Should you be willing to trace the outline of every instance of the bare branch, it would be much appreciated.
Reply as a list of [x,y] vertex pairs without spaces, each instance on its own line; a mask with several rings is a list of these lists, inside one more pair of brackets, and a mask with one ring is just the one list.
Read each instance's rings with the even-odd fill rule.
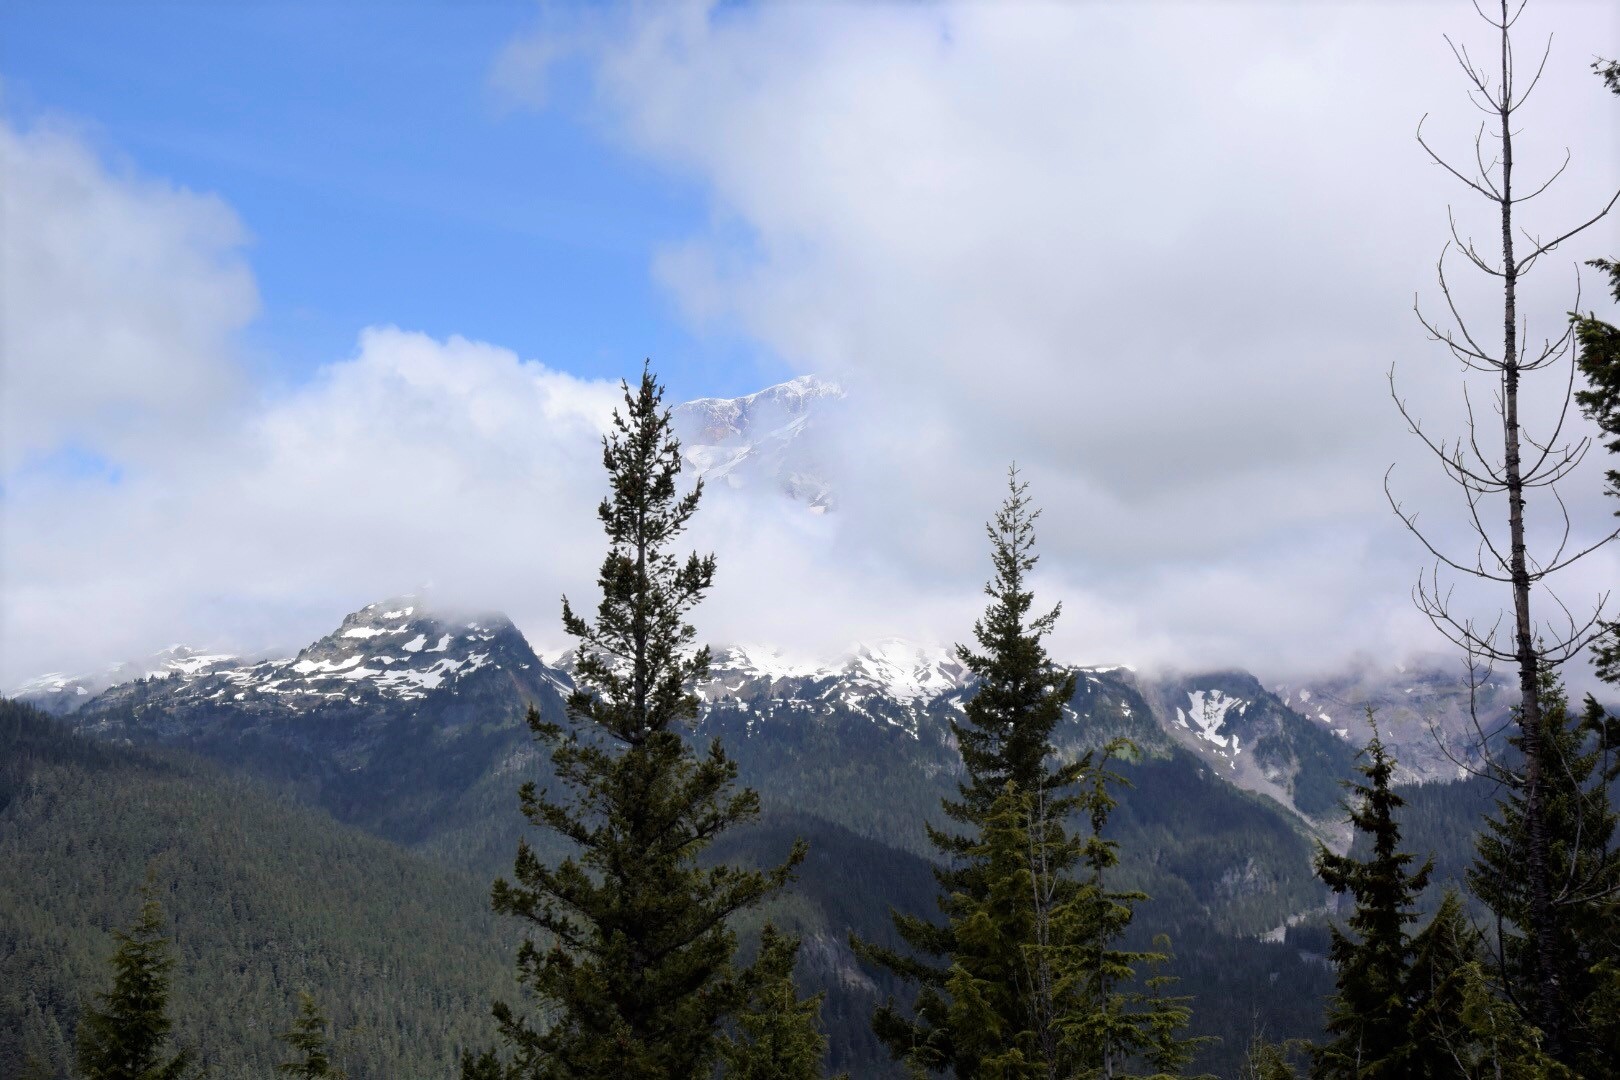
[[1419,144],[1435,163],[1439,165],[1467,186],[1494,202],[1500,201],[1498,196],[1491,190],[1463,174],[1440,156],[1435,150],[1428,145],[1422,134],[1422,123],[1428,118],[1426,113],[1424,118],[1420,120],[1416,134],[1416,138]]
[[1516,264],[1516,272],[1521,275],[1525,273],[1541,255],[1553,250],[1560,243],[1582,232],[1605,217],[1620,200],[1620,190],[1617,190],[1600,211],[1589,219],[1557,237],[1553,240],[1540,245],[1528,255],[1518,260]]

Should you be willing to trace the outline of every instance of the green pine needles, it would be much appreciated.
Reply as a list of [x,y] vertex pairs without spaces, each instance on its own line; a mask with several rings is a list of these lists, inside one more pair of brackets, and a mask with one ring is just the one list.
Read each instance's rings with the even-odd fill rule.
[[346,1073],[334,1063],[327,1019],[320,1010],[314,997],[309,992],[299,992],[299,1014],[290,1028],[276,1037],[296,1055],[295,1059],[277,1065],[276,1070],[283,1075],[310,1080],[345,1080]]
[[[1555,1007],[1564,1024],[1564,1039],[1556,1056],[1579,1075],[1601,1075],[1620,1059],[1620,1005],[1613,996],[1613,974],[1620,962],[1620,856],[1614,846],[1617,818],[1608,792],[1620,773],[1616,752],[1616,725],[1590,696],[1582,714],[1570,712],[1564,687],[1548,668],[1540,671],[1542,707],[1540,737],[1542,755],[1549,764],[1542,777],[1542,805],[1551,842],[1548,861],[1557,886],[1551,926],[1552,963],[1559,976]],[[1507,775],[1506,791],[1477,842],[1478,857],[1468,876],[1471,889],[1496,914],[1499,928],[1494,967],[1508,999],[1519,1004],[1533,974],[1528,884],[1524,870],[1527,842],[1523,785]],[[1525,736],[1516,734],[1508,741],[1517,747]]]
[[78,1024],[77,1066],[84,1080],[176,1080],[191,1073],[192,1053],[184,1049],[171,1053],[168,1046],[172,1023],[167,1014],[170,972],[175,962],[163,933],[163,917],[154,881],[149,877],[141,891],[142,904],[136,921],[129,929],[114,932],[119,946],[110,960],[114,982],[110,990],[97,995],[97,1005],[86,1009]]
[[[936,870],[942,924],[897,911],[893,920],[909,954],[854,940],[857,954],[918,987],[909,1010],[890,1002],[874,1013],[873,1029],[895,1057],[916,1073],[988,1080],[1061,1077],[1108,1078],[1175,1075],[1192,1057],[1195,1042],[1180,1037],[1190,1015],[1184,999],[1165,996],[1166,977],[1151,977],[1137,986],[1137,966],[1167,961],[1166,954],[1122,951],[1118,945],[1142,893],[1110,891],[1106,875],[1117,861],[1116,845],[1101,835],[1114,802],[1108,788],[1121,780],[1105,763],[1128,744],[1117,743],[1070,762],[1055,762],[1050,737],[1075,691],[1076,675],[1053,664],[1044,647],[1061,609],[1035,615],[1029,577],[1036,563],[1034,525],[1039,513],[1013,468],[1006,499],[988,528],[994,574],[985,591],[992,601],[974,629],[978,650],[958,646],[957,654],[978,684],[953,728],[966,773],[957,799],[944,801],[943,810],[959,830],[929,828],[929,837],[949,863]],[[1089,822],[1089,832],[1077,835],[1069,829],[1076,815]]]
[[[1355,903],[1345,928],[1331,927],[1331,954],[1338,983],[1327,1014],[1328,1042],[1312,1049],[1314,1080],[1451,1080],[1462,1077],[1552,1080],[1573,1075],[1543,1052],[1539,1033],[1511,1000],[1512,984],[1497,979],[1481,933],[1469,920],[1457,891],[1447,889],[1428,925],[1414,933],[1419,897],[1430,881],[1432,860],[1418,865],[1415,854],[1401,850],[1401,830],[1395,815],[1405,803],[1392,787],[1395,764],[1375,729],[1359,769],[1365,781],[1349,784],[1356,798],[1349,815],[1367,850],[1336,855],[1323,848],[1317,858],[1318,875],[1337,893],[1348,895]],[[1549,681],[1542,689],[1550,709],[1563,709],[1562,699]]]
[[701,481],[684,496],[676,488],[682,460],[659,385],[645,368],[637,391],[625,386],[625,411],[616,413],[603,452],[612,490],[598,510],[610,544],[598,576],[602,597],[594,622],[582,618],[564,599],[563,625],[579,642],[577,688],[567,701],[572,727],[546,722],[531,708],[527,722],[548,749],[565,798],[527,783],[520,791],[521,810],[531,823],[566,838],[574,852],[555,865],[544,865],[526,843],[520,844],[512,881],[496,880],[491,894],[495,910],[524,919],[536,934],[518,949],[519,979],[542,1006],[533,1021],[500,1002],[493,1011],[511,1060],[500,1066],[492,1053],[464,1063],[464,1076],[633,1080],[686,1080],[707,1076],[720,1056],[726,1023],[746,1006],[750,981],[732,964],[737,942],[729,919],[782,888],[805,853],[800,843],[783,863],[765,872],[699,864],[699,856],[722,831],[758,815],[759,795],[733,785],[738,771],[717,740],[700,756],[681,735],[698,710],[692,684],[708,672],[709,651],[692,647],[696,634],[686,617],[709,589],[715,568],[713,556],[678,558],[668,550],[689,522],[702,494]]
[[1432,860],[1415,867],[1416,855],[1400,850],[1401,832],[1394,813],[1404,802],[1392,787],[1395,764],[1375,730],[1358,769],[1366,781],[1349,783],[1357,801],[1349,810],[1351,824],[1370,841],[1371,851],[1364,858],[1320,848],[1315,862],[1318,875],[1336,893],[1349,895],[1354,905],[1346,930],[1332,926],[1330,955],[1337,972],[1337,992],[1329,1008],[1327,1020],[1328,1042],[1316,1050],[1313,1077],[1329,1078],[1430,1076],[1411,1059],[1421,1051],[1412,1038],[1412,1013],[1408,980],[1415,950],[1409,927],[1417,918],[1416,903],[1432,872]]
[[744,977],[748,985],[747,1004],[735,1017],[736,1032],[723,1041],[720,1052],[725,1080],[820,1080],[829,1042],[818,1026],[823,995],[800,999],[791,979],[800,946],[799,941],[767,923],[762,930],[759,955]]

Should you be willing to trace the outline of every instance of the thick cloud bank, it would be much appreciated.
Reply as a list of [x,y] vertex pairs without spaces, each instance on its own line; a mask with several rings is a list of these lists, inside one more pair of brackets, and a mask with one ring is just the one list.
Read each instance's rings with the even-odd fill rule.
[[[543,22],[491,66],[498,91],[547,108],[546,71],[561,58],[584,59],[603,137],[704,187],[713,208],[706,225],[648,259],[699,335],[710,327],[760,343],[791,374],[814,371],[846,385],[850,404],[830,440],[838,511],[819,516],[759,488],[710,493],[691,541],[718,554],[721,574],[697,621],[712,641],[761,641],[809,657],[889,635],[947,643],[969,634],[988,567],[983,529],[1015,458],[1044,508],[1040,597],[1065,604],[1058,649],[1073,661],[1242,665],[1267,674],[1328,668],[1357,653],[1386,658],[1439,643],[1406,599],[1422,553],[1383,505],[1384,469],[1442,537],[1460,538],[1457,505],[1394,413],[1384,376],[1393,363],[1416,408],[1442,431],[1456,424],[1459,380],[1411,318],[1414,291],[1429,305],[1449,200],[1463,228],[1490,236],[1490,222],[1420,154],[1410,135],[1422,112],[1446,150],[1470,152],[1473,120],[1440,33],[1475,33],[1467,6],[967,5],[652,6],[629,14]],[[355,606],[426,583],[457,604],[507,609],[542,647],[557,645],[557,596],[589,605],[601,541],[593,509],[603,490],[597,441],[617,391],[491,344],[373,327],[307,384],[271,395],[251,386],[234,340],[257,306],[242,225],[221,201],[113,168],[70,132],[0,129],[4,161],[4,529],[0,536],[0,682],[132,656],[174,639],[239,648],[307,641]],[[1550,234],[1599,202],[1620,170],[1615,104],[1586,69],[1585,41],[1614,38],[1615,16],[1605,5],[1533,5],[1525,36],[1556,28],[1553,65],[1524,120],[1523,162],[1532,173],[1575,153],[1568,177],[1529,209],[1526,227]],[[1525,297],[1533,334],[1560,331],[1576,261],[1620,248],[1608,227],[1541,266]],[[1566,490],[1579,536],[1609,525],[1597,460]],[[1606,553],[1572,573],[1564,593],[1573,605],[1614,580],[1620,561]],[[1488,314],[1489,288],[1458,267],[1467,303]]]
[[[1052,591],[1070,598],[1064,644],[1078,655],[1297,667],[1439,643],[1406,600],[1422,551],[1388,511],[1380,479],[1394,462],[1396,488],[1441,540],[1468,545],[1461,509],[1392,407],[1385,376],[1393,364],[1418,416],[1448,435],[1460,424],[1460,378],[1412,317],[1413,293],[1439,306],[1433,271],[1454,202],[1461,231],[1492,238],[1490,211],[1428,160],[1412,138],[1421,115],[1437,147],[1467,162],[1477,119],[1443,36],[1489,50],[1474,11],[1463,5],[960,5],[666,5],[621,18],[545,18],[495,66],[497,89],[543,106],[547,65],[572,51],[589,61],[605,127],[628,148],[702,183],[713,199],[710,226],[659,252],[655,268],[694,323],[742,333],[848,386],[857,416],[847,435],[843,526],[851,552],[884,552],[894,587],[929,596],[983,561],[977,522],[993,508],[1000,470],[1018,459],[1046,508],[1044,540]],[[1519,183],[1541,181],[1571,147],[1573,167],[1519,219],[1532,234],[1555,235],[1604,204],[1620,171],[1615,102],[1590,71],[1586,42],[1616,39],[1620,18],[1608,4],[1534,4],[1518,29],[1527,55],[1555,34],[1547,75],[1519,119]],[[1579,260],[1620,248],[1611,223],[1543,261],[1521,296],[1531,338],[1562,331]],[[1579,538],[1610,524],[1594,467],[1566,487]],[[1461,309],[1488,329],[1493,284],[1453,260]],[[1603,557],[1566,580],[1572,606],[1614,577],[1615,560]],[[1542,438],[1551,426],[1546,397],[1531,388],[1527,413]],[[1543,499],[1532,518],[1550,525],[1555,508]]]

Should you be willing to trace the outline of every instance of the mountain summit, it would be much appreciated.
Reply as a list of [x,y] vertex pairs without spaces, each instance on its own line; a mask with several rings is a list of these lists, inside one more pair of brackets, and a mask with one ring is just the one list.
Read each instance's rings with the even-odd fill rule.
[[687,466],[706,482],[734,488],[774,488],[807,505],[814,512],[824,512],[835,505],[828,476],[831,444],[824,430],[824,420],[846,398],[842,387],[808,374],[740,398],[700,398],[673,407],[672,420]]

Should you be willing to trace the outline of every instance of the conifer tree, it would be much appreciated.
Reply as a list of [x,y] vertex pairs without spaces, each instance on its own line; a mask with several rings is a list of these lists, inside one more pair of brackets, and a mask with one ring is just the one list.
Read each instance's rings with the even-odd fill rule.
[[721,1045],[722,1076],[729,1080],[820,1080],[829,1042],[818,1026],[823,994],[800,999],[791,979],[800,946],[799,940],[780,932],[769,922],[762,930],[759,955],[747,974],[747,1003],[735,1017],[737,1031]]
[[[1205,1040],[1182,1035],[1191,1018],[1190,998],[1165,994],[1174,979],[1159,972],[1171,960],[1168,937],[1156,935],[1153,952],[1124,950],[1119,944],[1134,917],[1136,905],[1149,899],[1143,892],[1110,890],[1107,874],[1118,864],[1118,844],[1102,836],[1109,816],[1117,804],[1108,786],[1126,781],[1105,766],[1121,751],[1136,752],[1129,740],[1118,739],[1104,748],[1097,766],[1086,770],[1079,806],[1089,821],[1089,830],[1079,846],[1083,877],[1054,910],[1051,943],[1042,951],[1051,957],[1055,1022],[1060,1034],[1058,1060],[1066,1074],[1091,1080],[1162,1080],[1179,1075]],[[1139,967],[1150,972],[1137,987]]]
[[[612,490],[597,512],[610,541],[598,578],[603,595],[594,621],[586,621],[564,599],[563,627],[579,641],[577,688],[569,697],[570,730],[529,710],[528,724],[546,746],[568,799],[528,782],[520,791],[521,810],[533,825],[559,833],[575,850],[556,865],[545,865],[526,843],[520,844],[512,881],[496,880],[491,894],[495,910],[522,918],[542,937],[524,941],[517,954],[520,980],[542,1004],[543,1017],[534,1024],[501,1002],[492,1010],[510,1055],[509,1075],[562,1080],[684,1080],[707,1075],[719,1053],[723,1022],[743,1005],[744,987],[732,963],[736,942],[729,919],[785,885],[804,853],[801,843],[783,864],[765,872],[698,864],[699,856],[722,831],[758,815],[758,793],[734,787],[737,769],[717,740],[700,756],[682,739],[682,728],[696,716],[698,701],[690,686],[708,672],[708,648],[692,649],[696,631],[685,619],[710,586],[715,567],[713,556],[678,558],[669,551],[699,504],[701,481],[684,496],[676,488],[682,460],[659,385],[645,368],[636,392],[624,385],[625,411],[616,413],[603,452]],[[487,1055],[465,1061],[464,1076],[491,1076],[495,1059]]]
[[[1563,1041],[1552,1051],[1556,1059],[1583,1075],[1603,1075],[1619,1062],[1611,1035],[1602,1031],[1610,981],[1604,973],[1620,962],[1620,926],[1615,900],[1620,897],[1620,855],[1614,848],[1617,819],[1608,791],[1620,768],[1612,759],[1614,724],[1595,700],[1588,698],[1583,714],[1570,713],[1563,685],[1550,670],[1542,670],[1540,692],[1545,703],[1539,737],[1547,769],[1543,772],[1542,803],[1549,838],[1549,860],[1556,883],[1548,934],[1558,997],[1554,1004],[1564,1022]],[[1498,977],[1509,1000],[1522,1007],[1528,1023],[1535,1015],[1524,1007],[1538,970],[1529,938],[1531,913],[1524,863],[1527,842],[1522,785],[1510,783],[1477,843],[1478,857],[1468,877],[1473,891],[1496,915],[1499,928],[1495,959]]]
[[1332,926],[1330,953],[1336,972],[1337,991],[1330,1005],[1326,1027],[1331,1039],[1315,1051],[1313,1076],[1324,1080],[1420,1076],[1415,1064],[1408,985],[1414,950],[1408,927],[1417,917],[1415,902],[1432,873],[1432,860],[1413,869],[1416,855],[1400,850],[1400,831],[1394,812],[1405,803],[1391,786],[1394,765],[1375,729],[1358,770],[1366,779],[1350,785],[1358,800],[1350,809],[1350,821],[1369,841],[1371,850],[1364,859],[1319,847],[1315,865],[1319,876],[1336,894],[1348,894],[1355,906],[1347,922],[1351,933]]
[[1517,1011],[1498,994],[1487,973],[1481,932],[1467,919],[1459,894],[1448,889],[1430,923],[1413,938],[1406,1002],[1411,1013],[1407,1075],[1417,1078],[1489,1077],[1504,1080],[1556,1080],[1569,1072],[1543,1054],[1537,1030],[1525,1024]]
[[110,959],[114,979],[110,991],[97,994],[98,1005],[85,1010],[78,1027],[77,1066],[84,1080],[177,1080],[191,1072],[192,1054],[185,1048],[170,1054],[168,1046],[172,1023],[167,1014],[170,974],[174,960],[162,931],[163,919],[154,881],[149,877],[141,891],[142,904],[136,922],[127,930],[115,931],[118,948]]
[[[1577,364],[1588,386],[1574,395],[1586,417],[1598,425],[1605,438],[1604,447],[1612,454],[1620,454],[1620,327],[1597,317],[1593,310],[1583,315],[1577,312],[1572,315],[1577,348]],[[1620,624],[1608,621],[1594,651],[1600,677],[1611,684],[1620,683]],[[1586,264],[1606,275],[1612,299],[1620,305],[1620,259],[1592,259]],[[1620,96],[1620,61],[1597,61],[1592,66],[1611,92]],[[1606,471],[1607,493],[1620,498],[1620,469],[1611,468]]]
[[1053,923],[1062,898],[1073,891],[1070,883],[1042,872],[1043,866],[1073,866],[1075,842],[1061,829],[1040,828],[1033,799],[1008,782],[985,816],[981,838],[966,853],[982,871],[983,892],[954,894],[951,907],[954,950],[943,983],[946,1027],[951,1036],[957,1075],[1012,1078],[1046,1076],[1046,1064],[1056,1060],[1059,1031],[1054,1021]]
[[[958,833],[928,826],[930,841],[950,862],[937,870],[943,926],[909,913],[894,913],[896,929],[915,957],[854,941],[859,955],[917,985],[917,995],[909,1011],[889,1003],[875,1012],[872,1028],[896,1058],[919,1070],[949,1072],[961,1078],[989,1075],[983,1058],[1000,1056],[1003,1077],[1046,1075],[1030,1046],[1055,1043],[1056,1034],[1039,1014],[1020,945],[1028,939],[1033,901],[1014,900],[1004,877],[1015,863],[1006,850],[1024,848],[1022,810],[998,849],[990,824],[997,800],[1011,784],[1015,803],[1037,791],[1054,800],[1075,783],[1085,763],[1049,765],[1050,735],[1075,689],[1075,675],[1052,664],[1043,644],[1060,614],[1060,606],[1036,616],[1028,580],[1036,562],[1034,525],[1038,515],[1015,468],[1009,471],[1007,498],[988,527],[994,576],[984,589],[991,602],[973,629],[980,651],[958,645],[957,656],[977,682],[961,719],[951,723],[966,773],[958,799],[943,801],[945,814],[964,829]],[[984,989],[982,997],[954,1003],[948,984],[954,980],[962,994],[969,985]],[[1074,861],[1074,853],[1055,850],[1050,857]],[[1054,881],[1068,867],[1053,866]]]
[[1237,1080],[1298,1080],[1299,1074],[1295,1066],[1295,1059],[1309,1051],[1312,1045],[1306,1040],[1296,1039],[1273,1042],[1266,1040],[1258,1030],[1251,1039],[1246,1049]]
[[277,1036],[278,1040],[286,1044],[297,1056],[296,1060],[279,1063],[275,1069],[283,1075],[314,1080],[325,1078],[344,1080],[346,1074],[332,1060],[327,1018],[322,1014],[313,995],[307,992],[299,992],[299,1014],[290,1028]]
[[[985,591],[992,601],[974,629],[979,651],[958,646],[957,655],[977,682],[960,721],[952,722],[966,774],[957,798],[942,805],[959,831],[929,828],[930,841],[950,862],[936,871],[943,925],[897,911],[895,925],[911,955],[854,941],[858,955],[918,986],[909,1011],[890,1002],[875,1012],[872,1027],[894,1056],[915,1071],[1000,1080],[1079,1076],[1126,1077],[1128,1063],[1141,1059],[1178,1068],[1191,1054],[1176,1034],[1187,1018],[1184,1001],[1159,997],[1160,981],[1150,979],[1143,992],[1123,989],[1135,978],[1134,963],[1158,960],[1158,954],[1121,952],[1116,943],[1140,894],[1107,892],[1102,875],[1118,856],[1099,833],[1113,804],[1094,754],[1066,763],[1052,761],[1051,735],[1075,689],[1075,674],[1052,663],[1043,645],[1061,609],[1035,616],[1028,577],[1036,564],[1034,526],[1038,513],[1013,468],[1006,500],[988,528],[994,574]],[[1080,811],[1090,811],[1094,831],[1088,840],[1071,835],[1067,820]],[[1089,874],[1083,885],[1073,874],[1084,861]]]

